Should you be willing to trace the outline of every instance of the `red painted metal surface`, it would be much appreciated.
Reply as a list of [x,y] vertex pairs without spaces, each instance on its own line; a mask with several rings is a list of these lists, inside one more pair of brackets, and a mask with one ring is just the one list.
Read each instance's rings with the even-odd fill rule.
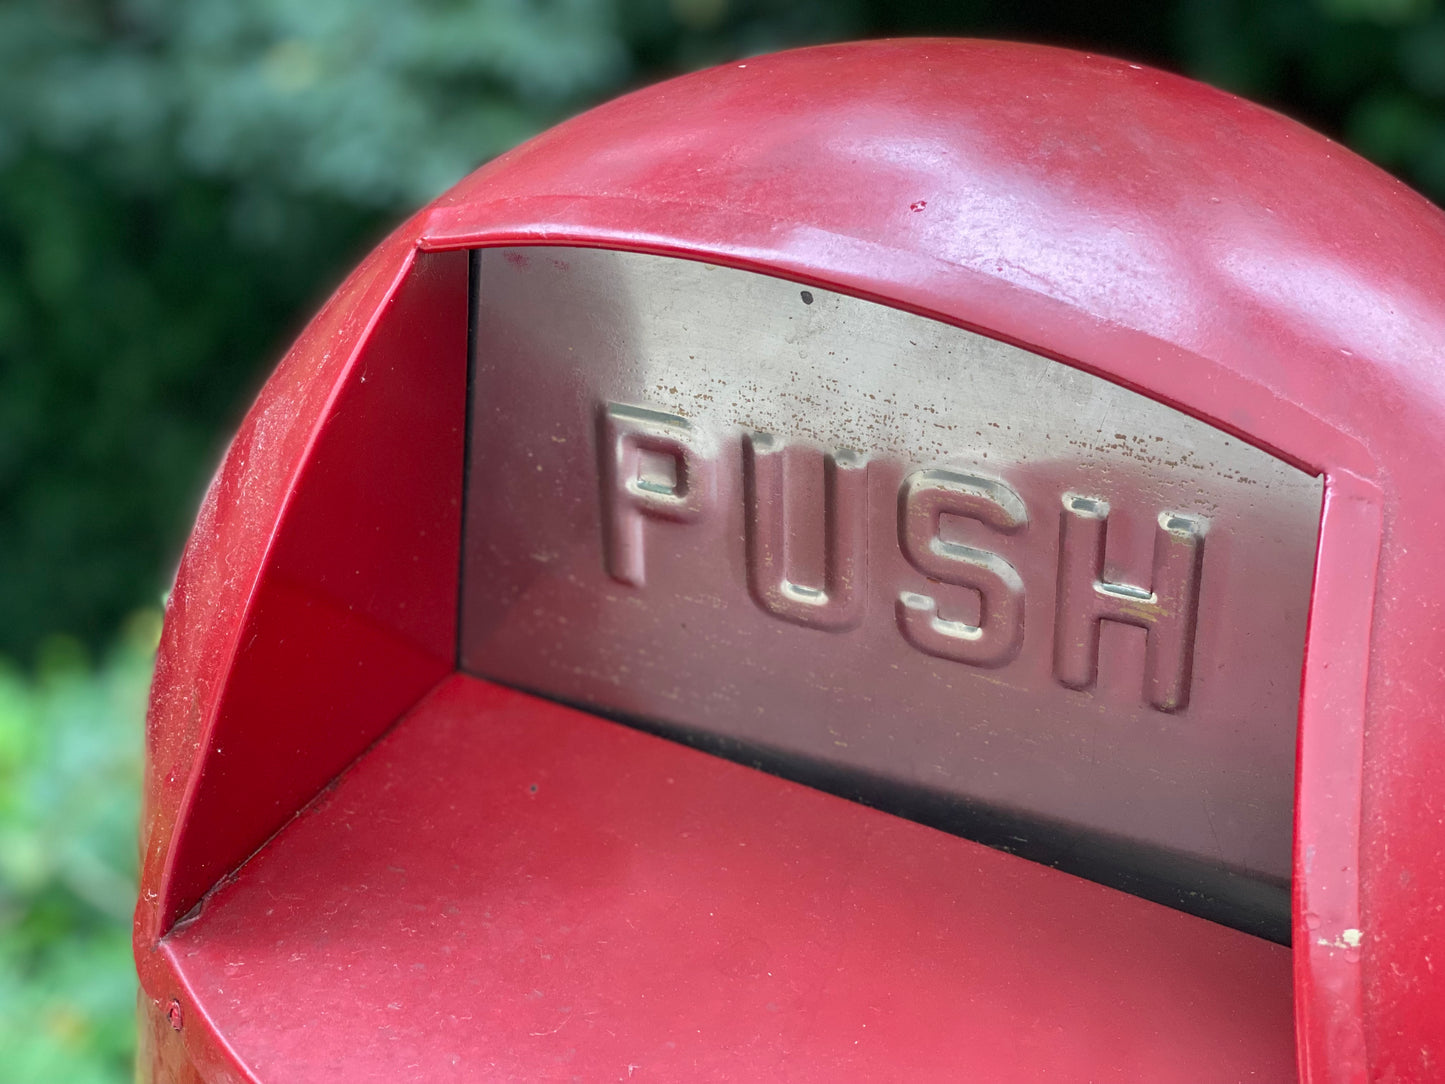
[[[463,257],[430,253],[501,243],[594,245],[682,255],[795,278],[967,326],[1117,380],[1326,475],[1326,501],[1303,687],[1296,822],[1294,985],[1301,1074],[1307,1081],[1434,1081],[1445,1064],[1445,746],[1440,567],[1445,555],[1438,463],[1445,457],[1445,216],[1344,149],[1270,112],[1181,79],[1120,62],[1027,46],[937,41],[828,47],[749,60],[636,93],[562,126],[487,166],[396,233],[340,291],[268,383],[213,485],[172,595],[152,702],[144,877],[136,943],[150,1019],[176,998],[186,1021],[174,1038],[211,1079],[243,1078],[219,1023],[189,999],[186,957],[158,948],[161,935],[451,666],[461,454]],[[378,398],[365,360],[436,390],[407,420]],[[286,624],[312,600],[324,608],[330,665],[309,666]],[[842,966],[877,969],[881,960],[842,940],[830,946]],[[1074,1075],[1108,1063],[1115,1050],[1076,1050]],[[837,1018],[818,1016],[818,1041],[852,1042]],[[646,1027],[651,1009],[628,999],[626,1025]],[[409,560],[418,573],[405,592],[391,574]],[[433,615],[421,632],[401,603]],[[1027,995],[1047,1000],[1051,987],[1030,979]]]
[[186,980],[184,1001],[202,1008],[243,1069],[260,1081],[629,1080],[917,1081],[1082,1079],[1157,1084],[1287,1080],[1293,1074],[1289,950],[1274,944],[523,694],[457,675],[426,699],[337,785],[211,898],[200,917],[172,932],[163,949]]
[[414,256],[403,240],[393,240],[370,259],[312,325],[272,378],[234,443],[207,496],[170,600],[152,696],[142,898],[136,931],[144,947],[276,830],[453,666],[464,417],[466,296],[464,254]]

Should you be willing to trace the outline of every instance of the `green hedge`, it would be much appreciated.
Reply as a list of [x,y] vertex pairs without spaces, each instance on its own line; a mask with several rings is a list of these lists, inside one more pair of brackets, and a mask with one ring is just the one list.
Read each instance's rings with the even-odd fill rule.
[[142,719],[160,616],[148,611],[130,619],[118,646],[94,666],[77,640],[51,637],[43,646],[33,672],[0,666],[0,1078],[11,1084],[75,1084],[128,1080],[134,1042],[136,985],[130,947],[131,914],[136,893],[136,836],[142,756]]

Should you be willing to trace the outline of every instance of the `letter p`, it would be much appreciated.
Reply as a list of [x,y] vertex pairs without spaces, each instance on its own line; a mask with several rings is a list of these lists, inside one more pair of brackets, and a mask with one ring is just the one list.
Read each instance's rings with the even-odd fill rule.
[[604,559],[608,573],[618,581],[635,587],[645,584],[643,528],[645,518],[682,523],[697,519],[702,513],[709,483],[709,464],[699,448],[696,430],[682,417],[655,410],[607,402],[600,411],[598,424]]

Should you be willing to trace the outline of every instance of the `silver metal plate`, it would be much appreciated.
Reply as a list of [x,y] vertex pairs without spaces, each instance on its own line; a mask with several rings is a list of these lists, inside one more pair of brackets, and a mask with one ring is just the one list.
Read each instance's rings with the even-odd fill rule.
[[676,259],[600,250],[521,248],[476,253],[461,656],[465,670],[598,710],[1182,907],[1281,938],[1287,929],[1295,728],[1305,628],[1322,495],[1321,481],[1192,417],[1069,366],[936,321],[782,279]]

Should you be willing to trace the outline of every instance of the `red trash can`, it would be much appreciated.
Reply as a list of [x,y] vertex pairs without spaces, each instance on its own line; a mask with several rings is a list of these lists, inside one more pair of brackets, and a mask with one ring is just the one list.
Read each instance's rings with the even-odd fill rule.
[[558,127],[490,163],[396,230],[328,301],[261,391],[206,496],[169,601],[150,708],[142,890],[136,917],[144,1078],[151,1081],[752,1080],[1432,1081],[1445,1071],[1445,672],[1441,629],[1445,437],[1445,217],[1427,202],[1342,148],[1269,111],[1172,75],[1092,55],[994,42],[919,40],[825,46],[733,63],[631,94]]

